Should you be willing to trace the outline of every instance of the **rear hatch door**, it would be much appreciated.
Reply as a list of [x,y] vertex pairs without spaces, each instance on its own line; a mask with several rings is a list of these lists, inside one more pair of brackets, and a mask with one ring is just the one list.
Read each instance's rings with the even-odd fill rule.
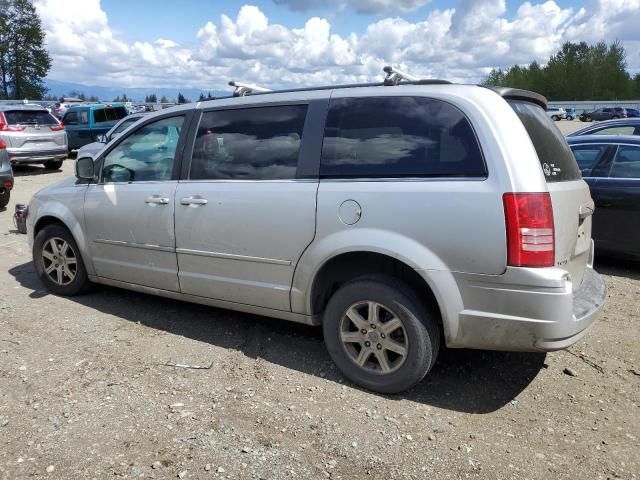
[[60,124],[50,113],[44,110],[11,110],[3,112],[7,124],[15,130],[6,132],[11,148],[29,150],[42,150],[51,149],[65,145],[65,134],[64,130],[58,128]]
[[574,290],[580,286],[590,257],[591,241],[591,222],[594,205],[588,185],[582,179],[578,165],[564,137],[542,107],[531,102],[510,99],[510,104],[524,125],[536,150],[552,201],[555,232],[555,258],[556,266],[563,268],[571,274]]

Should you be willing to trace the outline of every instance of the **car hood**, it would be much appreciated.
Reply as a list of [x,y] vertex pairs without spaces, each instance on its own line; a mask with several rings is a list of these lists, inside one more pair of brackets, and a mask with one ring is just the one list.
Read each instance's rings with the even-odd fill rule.
[[37,197],[47,196],[53,193],[58,190],[76,185],[77,179],[75,176],[69,176],[53,183],[43,188],[37,192],[34,196]]

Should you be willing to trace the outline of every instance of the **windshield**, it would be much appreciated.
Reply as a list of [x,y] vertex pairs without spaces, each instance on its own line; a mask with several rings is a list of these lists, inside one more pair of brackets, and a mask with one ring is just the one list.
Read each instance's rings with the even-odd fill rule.
[[114,134],[118,134],[125,130],[126,129],[132,124],[139,120],[139,116],[134,118],[129,118],[125,120],[113,130],[112,135]]
[[6,120],[9,125],[57,125],[58,121],[50,114],[46,111],[42,110],[17,110],[13,111],[8,111],[4,112]]
[[564,137],[542,108],[529,102],[517,101],[511,101],[510,104],[524,125],[536,150],[539,161],[547,182],[556,182],[576,180],[581,179],[580,171],[575,159]]

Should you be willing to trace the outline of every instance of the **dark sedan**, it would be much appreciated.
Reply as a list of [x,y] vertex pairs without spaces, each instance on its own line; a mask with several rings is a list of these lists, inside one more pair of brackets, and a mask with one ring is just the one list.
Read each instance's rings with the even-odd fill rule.
[[640,261],[640,137],[623,135],[583,135],[585,136],[566,137],[582,173],[584,180],[589,184],[596,207],[594,215],[592,236],[595,240],[597,249],[613,255],[635,258]]
[[595,121],[608,120],[612,119],[625,118],[627,117],[627,113],[625,108],[619,107],[609,107],[605,108],[600,108],[595,110],[591,112],[585,112],[578,117],[582,121],[588,121],[586,122]]
[[624,119],[608,120],[587,126],[568,135],[570,137],[586,135],[640,135],[640,118],[628,118]]

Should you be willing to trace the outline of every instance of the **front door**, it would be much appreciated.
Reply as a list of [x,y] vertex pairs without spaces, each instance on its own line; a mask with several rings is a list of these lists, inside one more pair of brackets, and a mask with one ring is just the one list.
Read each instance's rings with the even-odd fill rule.
[[640,205],[640,145],[620,145],[613,159],[608,176],[599,177],[591,188],[596,207],[594,218],[594,237],[603,248],[625,254],[633,254],[638,255],[640,251]]
[[164,118],[145,124],[122,139],[100,159],[100,179],[98,184],[90,185],[85,198],[85,222],[93,262],[97,276],[120,281],[178,292],[177,263],[175,248],[174,219],[174,197],[177,185],[175,170],[176,158],[180,155],[185,115]]
[[302,253],[314,238],[317,180],[300,178],[299,160],[304,158],[303,133],[308,105],[281,105],[262,107],[212,111],[203,113],[196,136],[188,179],[180,182],[176,194],[176,241],[181,291],[187,294],[290,311],[290,290],[295,266]]

